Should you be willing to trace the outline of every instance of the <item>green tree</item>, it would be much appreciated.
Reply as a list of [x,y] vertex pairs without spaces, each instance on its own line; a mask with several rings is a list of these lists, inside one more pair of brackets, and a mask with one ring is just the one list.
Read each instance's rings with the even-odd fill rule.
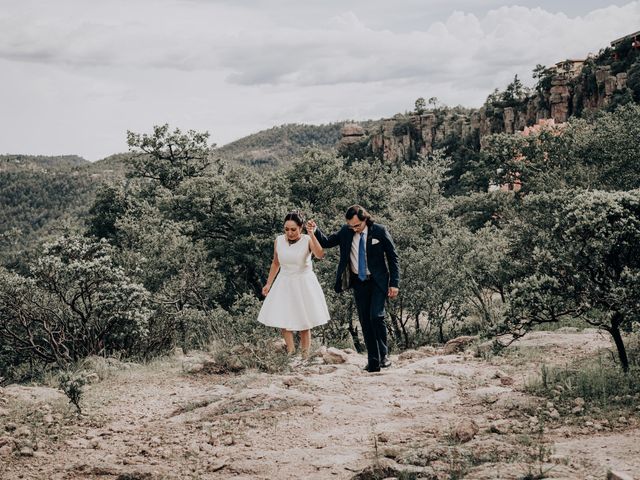
[[142,283],[151,294],[148,306],[154,311],[149,321],[149,333],[144,345],[144,354],[148,357],[167,351],[176,346],[182,347],[185,352],[207,341],[201,334],[196,334],[193,329],[201,318],[200,313],[206,316],[225,300],[224,277],[216,262],[211,259],[202,241],[195,240],[182,232],[183,225],[168,218],[152,207],[148,206],[144,209],[133,211],[120,219],[117,226],[123,249],[118,252],[118,261],[125,266],[128,274]]
[[636,61],[630,68],[628,72],[627,87],[632,90],[634,100],[640,103],[640,61]]
[[571,119],[565,128],[542,130],[539,134],[527,136],[499,134],[486,138],[487,145],[482,154],[482,169],[476,175],[489,175],[495,184],[511,183],[516,177],[523,182],[521,193],[547,191],[573,187],[612,190],[628,190],[640,187],[640,152],[636,147],[640,131],[640,105],[627,104],[611,112],[601,112],[592,119]]
[[558,322],[564,318],[576,318],[610,333],[617,348],[622,368],[626,371],[629,364],[621,331],[630,331],[640,318],[640,190],[628,192],[583,191],[579,193],[567,192],[533,195],[525,200],[527,214],[534,226],[525,238],[529,246],[529,267],[521,280],[514,282],[510,294],[510,303],[504,326],[506,330],[520,337],[537,324]]
[[259,295],[272,257],[274,236],[282,230],[282,220],[289,207],[284,200],[287,186],[279,177],[242,168],[232,168],[221,164],[219,169],[205,176],[194,178],[184,182],[171,197],[164,200],[161,208],[170,219],[180,224],[182,232],[194,241],[200,241],[224,278],[226,297],[222,303],[229,305],[240,295],[250,292]]
[[415,106],[414,111],[417,115],[422,115],[426,110],[426,102],[424,98],[423,97],[419,97],[415,102]]
[[110,243],[115,245],[119,243],[119,233],[116,225],[118,220],[124,216],[127,211],[131,206],[129,200],[121,189],[112,185],[105,185],[97,191],[95,200],[89,211],[89,215],[86,221],[88,227],[87,234],[98,239],[102,238],[107,239]]
[[152,134],[140,134],[129,131],[127,133],[127,142],[130,150],[133,154],[131,157],[132,175],[149,179],[156,184],[173,191],[185,179],[202,176],[209,164],[213,146],[209,146],[208,141],[210,134],[206,132],[202,133],[191,130],[184,134],[179,128],[170,133],[169,124],[154,126]]
[[430,157],[421,157],[416,165],[403,165],[394,175],[387,200],[391,207],[387,215],[390,219],[389,226],[399,252],[402,283],[400,299],[389,305],[392,332],[397,342],[406,348],[414,347],[430,340],[442,342],[446,340],[445,335],[454,330],[465,314],[466,290],[463,271],[459,267],[459,259],[465,246],[461,245],[457,222],[448,218],[450,203],[443,195],[443,185],[450,167],[450,161],[444,158],[441,151]]

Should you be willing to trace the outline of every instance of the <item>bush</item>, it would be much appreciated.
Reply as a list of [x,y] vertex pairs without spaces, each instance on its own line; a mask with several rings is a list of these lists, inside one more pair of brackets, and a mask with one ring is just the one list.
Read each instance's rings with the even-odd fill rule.
[[80,403],[84,393],[84,389],[83,388],[86,383],[86,379],[82,372],[67,370],[60,373],[59,380],[60,389],[63,391],[70,401],[77,409],[78,413],[81,413],[81,408]]
[[45,246],[43,255],[31,266],[32,277],[24,277],[4,270],[0,272],[0,317],[4,319],[0,326],[0,341],[16,353],[10,357],[3,348],[1,360],[13,362],[0,367],[9,370],[25,363],[35,368],[55,364],[62,369],[92,354],[121,352],[127,355],[135,355],[148,332],[148,310],[146,306],[146,291],[127,277],[122,268],[116,265],[112,255],[112,248],[104,241],[96,242],[83,237],[71,236],[61,238]]
[[634,408],[640,398],[640,367],[632,366],[626,374],[610,360],[601,357],[591,362],[582,362],[575,366],[552,368],[542,365],[540,376],[527,386],[527,390],[531,393],[557,399],[562,404],[572,406],[575,398],[583,398],[587,404],[604,408],[625,407]]
[[214,358],[216,363],[216,367],[224,371],[239,371],[252,368],[267,372],[274,373],[286,370],[289,365],[289,357],[284,348],[279,347],[279,330],[261,325],[256,321],[260,308],[260,302],[256,298],[249,295],[244,295],[228,310],[218,309],[209,316],[209,323],[207,330],[212,333]]

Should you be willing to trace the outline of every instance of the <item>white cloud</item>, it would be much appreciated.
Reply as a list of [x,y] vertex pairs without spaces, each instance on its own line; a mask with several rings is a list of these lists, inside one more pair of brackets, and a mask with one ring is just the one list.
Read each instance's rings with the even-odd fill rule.
[[[0,103],[11,111],[0,122],[0,152],[79,153],[93,159],[124,149],[125,129],[149,130],[153,124],[169,121],[184,128],[207,129],[219,144],[263,128],[286,122],[326,122],[344,119],[387,116],[410,108],[417,96],[436,96],[446,103],[478,106],[495,87],[502,87],[517,74],[526,82],[536,63],[550,64],[569,57],[582,57],[607,45],[610,40],[636,30],[640,22],[640,2],[576,12],[576,2],[522,1],[519,8],[501,0],[482,2],[493,9],[480,10],[478,1],[402,0],[394,3],[370,0],[310,2],[283,0],[242,2],[191,0],[112,0],[101,2],[79,0],[6,2],[0,12],[0,63],[2,67]],[[583,9],[594,2],[584,0]]]

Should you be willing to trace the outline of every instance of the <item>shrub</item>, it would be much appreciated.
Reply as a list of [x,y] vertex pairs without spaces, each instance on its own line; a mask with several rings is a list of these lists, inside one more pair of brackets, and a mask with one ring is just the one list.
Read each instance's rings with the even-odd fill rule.
[[594,361],[586,362],[573,366],[551,368],[543,365],[539,377],[529,383],[526,388],[530,393],[559,399],[561,403],[572,404],[574,399],[579,397],[589,404],[601,407],[627,406],[633,408],[637,403],[640,396],[640,367],[631,367],[627,373],[622,372],[614,363],[601,357]]
[[44,254],[31,265],[32,277],[26,277],[6,271],[0,271],[0,317],[4,318],[0,326],[0,341],[18,353],[11,358],[14,364],[2,366],[8,368],[24,362],[36,366],[55,364],[62,369],[92,354],[121,352],[127,355],[135,355],[148,332],[148,310],[146,306],[146,291],[127,277],[122,268],[115,264],[110,246],[104,241],[96,242],[83,237],[69,235],[44,246]]
[[208,331],[212,332],[214,356],[217,367],[224,371],[239,371],[252,368],[271,373],[287,370],[289,363],[289,358],[285,349],[278,346],[279,330],[274,328],[265,327],[257,322],[260,305],[258,299],[249,295],[244,295],[228,311],[221,309],[214,311],[209,317]]
[[78,413],[81,413],[81,408],[80,403],[82,399],[84,392],[83,388],[86,383],[86,379],[82,372],[67,370],[60,373],[59,380],[60,389],[63,391],[70,401],[77,409]]

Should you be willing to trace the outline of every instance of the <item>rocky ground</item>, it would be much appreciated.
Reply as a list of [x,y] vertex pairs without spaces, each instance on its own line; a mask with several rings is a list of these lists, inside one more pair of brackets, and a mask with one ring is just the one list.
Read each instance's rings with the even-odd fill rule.
[[537,478],[604,479],[611,469],[626,479],[640,471],[640,411],[623,416],[595,414],[579,399],[568,409],[523,392],[524,385],[545,364],[563,364],[611,347],[609,339],[594,330],[582,331],[536,332],[509,347],[501,356],[482,353],[465,339],[441,349],[426,347],[392,356],[393,366],[373,375],[360,371],[366,360],[355,352],[334,350],[322,351],[308,363],[293,358],[291,371],[285,374],[248,373],[216,375],[204,355],[178,356],[142,366],[97,360],[83,402],[83,415],[77,415],[58,390],[40,386],[9,386],[0,390],[0,479],[53,479],[325,479],[422,478],[441,479],[533,479]]

